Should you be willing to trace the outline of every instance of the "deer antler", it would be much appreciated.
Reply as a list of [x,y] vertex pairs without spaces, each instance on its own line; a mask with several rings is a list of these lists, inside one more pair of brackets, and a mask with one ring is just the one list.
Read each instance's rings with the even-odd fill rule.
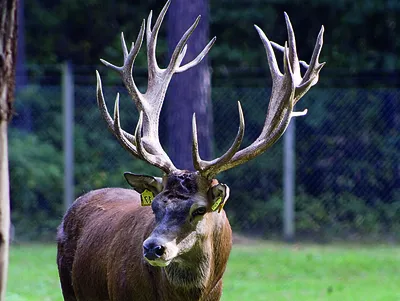
[[137,108],[140,113],[140,117],[134,135],[129,134],[121,128],[119,114],[119,94],[116,98],[114,113],[114,118],[110,117],[103,95],[100,74],[96,70],[97,80],[97,100],[102,116],[106,120],[108,127],[126,149],[135,156],[146,161],[162,170],[167,174],[177,169],[161,146],[158,132],[160,111],[165,97],[165,94],[173,74],[182,72],[197,65],[201,61],[211,48],[215,41],[215,37],[209,42],[197,57],[190,62],[182,66],[181,65],[186,53],[186,43],[198,24],[200,19],[200,15],[192,25],[183,35],[177,45],[172,55],[168,65],[165,69],[159,68],[156,58],[156,44],[158,35],[162,22],[170,4],[169,0],[163,8],[152,29],[151,26],[152,12],[150,12],[147,22],[146,29],[147,52],[148,68],[148,85],[146,93],[141,93],[138,89],[134,81],[132,74],[133,65],[137,55],[141,47],[145,31],[145,20],[143,20],[136,42],[132,44],[129,53],[125,42],[124,35],[121,33],[121,41],[124,59],[124,64],[120,67],[112,64],[104,60],[101,60],[106,66],[118,72],[129,94],[134,101]]
[[273,45],[284,52],[284,74],[280,72],[277,62],[271,43],[264,33],[259,27],[254,25],[264,45],[272,78],[272,90],[266,119],[261,133],[257,139],[249,146],[239,151],[238,150],[243,137],[244,127],[244,122],[241,109],[239,103],[239,108],[240,124],[238,133],[234,142],[230,149],[222,156],[211,161],[202,160],[199,156],[195,115],[193,118],[193,158],[195,167],[204,177],[213,178],[216,174],[246,162],[254,158],[262,153],[274,144],[285,131],[290,121],[291,117],[305,115],[307,111],[299,112],[293,112],[294,106],[298,101],[312,86],[316,84],[319,78],[319,73],[325,63],[319,63],[318,60],[322,48],[324,27],[321,28],[317,40],[309,65],[302,63],[307,69],[302,78],[300,71],[300,64],[298,59],[294,32],[288,16],[285,12],[285,17],[288,34],[288,43],[283,47],[273,42]]

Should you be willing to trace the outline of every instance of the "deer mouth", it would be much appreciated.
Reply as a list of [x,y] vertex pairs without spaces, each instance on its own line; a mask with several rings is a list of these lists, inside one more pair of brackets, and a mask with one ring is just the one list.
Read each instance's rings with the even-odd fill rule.
[[145,257],[144,257],[147,262],[151,265],[155,267],[165,267],[169,265],[171,263],[172,259],[168,260],[161,258],[153,259],[149,259]]

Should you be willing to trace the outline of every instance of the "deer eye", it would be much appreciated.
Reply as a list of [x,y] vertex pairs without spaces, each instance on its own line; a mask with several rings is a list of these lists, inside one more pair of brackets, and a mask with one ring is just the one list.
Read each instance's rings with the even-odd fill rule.
[[192,212],[192,217],[200,216],[205,214],[206,212],[206,207],[200,207],[198,208]]

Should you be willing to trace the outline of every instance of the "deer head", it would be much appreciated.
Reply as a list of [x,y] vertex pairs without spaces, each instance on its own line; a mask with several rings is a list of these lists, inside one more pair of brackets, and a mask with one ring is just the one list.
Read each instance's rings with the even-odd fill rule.
[[[113,117],[109,114],[103,95],[100,75],[97,71],[97,98],[100,111],[110,130],[126,150],[136,157],[162,170],[163,174],[162,178],[125,173],[125,177],[129,184],[142,195],[146,192],[152,200],[151,207],[155,216],[155,228],[144,241],[143,246],[144,256],[149,263],[155,266],[167,266],[176,258],[180,258],[197,247],[197,243],[210,233],[210,227],[218,228],[222,222],[223,207],[229,196],[229,188],[215,180],[215,176],[221,172],[246,162],[261,154],[274,144],[284,132],[292,117],[306,114],[306,111],[294,113],[294,106],[299,100],[318,80],[319,73],[324,64],[318,62],[323,42],[323,26],[321,29],[309,64],[300,62],[307,69],[302,77],[300,70],[300,64],[297,54],[294,32],[288,16],[285,12],[288,40],[283,47],[270,41],[259,27],[255,27],[264,45],[272,78],[272,91],[264,125],[258,138],[246,148],[240,150],[245,128],[244,118],[240,103],[238,103],[239,119],[239,126],[237,134],[230,148],[222,156],[210,161],[202,160],[199,155],[195,114],[193,117],[193,143],[192,152],[195,171],[178,170],[160,145],[158,129],[160,112],[168,86],[173,74],[183,72],[197,65],[205,56],[215,42],[214,37],[194,60],[186,64],[181,65],[187,49],[186,43],[199,22],[200,16],[196,19],[192,26],[185,32],[178,43],[166,68],[160,68],[156,59],[156,42],[161,24],[170,4],[168,0],[153,26],[151,12],[146,23],[144,19],[137,38],[128,52],[123,33],[121,39],[124,61],[122,66],[116,66],[106,61],[101,60],[105,65],[119,73],[125,86],[139,111],[139,120],[133,135],[128,133],[121,128],[119,110],[119,94],[116,98]],[[143,42],[146,35],[148,70],[148,86],[145,94],[139,91],[133,79],[132,70],[137,55]],[[279,70],[273,47],[284,52],[284,68],[283,73]]]

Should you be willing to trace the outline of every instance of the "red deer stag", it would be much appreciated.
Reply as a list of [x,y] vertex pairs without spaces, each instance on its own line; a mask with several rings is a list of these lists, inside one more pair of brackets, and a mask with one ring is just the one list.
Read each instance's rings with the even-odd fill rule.
[[[259,137],[249,147],[239,150],[244,133],[244,120],[240,102],[238,106],[240,123],[238,132],[231,147],[219,158],[209,161],[202,160],[199,155],[195,115],[193,118],[193,160],[196,171],[178,170],[160,145],[158,129],[159,116],[167,88],[173,74],[182,72],[198,64],[214,44],[215,37],[194,60],[181,66],[186,50],[186,43],[199,21],[199,17],[178,42],[166,69],[159,68],[156,59],[156,44],[158,32],[169,5],[169,0],[162,10],[153,27],[150,13],[146,26],[144,20],[137,39],[129,51],[121,35],[124,60],[123,66],[119,67],[102,60],[105,65],[118,72],[141,114],[134,135],[125,132],[120,126],[119,105],[119,96],[116,97],[113,119],[109,114],[104,99],[100,76],[97,72],[97,94],[98,106],[109,128],[125,149],[135,156],[163,170],[163,178],[125,173],[126,180],[134,189],[109,188],[92,191],[78,198],[66,214],[59,228],[57,261],[64,300],[110,300],[114,301],[141,300],[179,301],[198,300],[219,300],[222,293],[222,280],[232,243],[232,232],[223,208],[229,196],[229,188],[213,178],[219,173],[243,163],[259,155],[274,144],[283,133],[292,117],[303,114],[293,112],[294,105],[316,83],[323,64],[318,61],[323,42],[323,26],[320,31],[309,65],[301,61],[307,70],[302,78],[300,71],[300,64],[297,56],[294,33],[289,19],[285,13],[289,42],[283,47],[271,43],[260,28],[255,27],[264,45],[272,78],[272,92],[264,126]],[[133,65],[142,43],[145,34],[147,42],[148,76],[148,88],[146,93],[140,93],[132,77]],[[272,45],[284,52],[284,73],[279,70]],[[151,207],[141,206],[151,203]]]

